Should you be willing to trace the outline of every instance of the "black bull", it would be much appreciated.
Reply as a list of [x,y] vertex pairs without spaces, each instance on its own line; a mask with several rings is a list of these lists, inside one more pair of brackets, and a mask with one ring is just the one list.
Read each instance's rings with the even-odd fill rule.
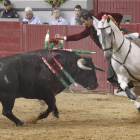
[[[71,84],[53,60],[50,55],[49,55],[47,50],[37,50],[33,52],[33,51],[21,53],[6,57],[0,58],[0,102],[2,103],[3,109],[2,111],[3,115],[10,119],[12,121],[17,125],[23,125],[23,122],[21,121],[13,115],[12,110],[14,105],[15,99],[16,98],[22,97],[30,99],[37,99],[44,100],[45,102],[48,106],[47,110],[38,116],[38,120],[41,119],[46,118],[49,114],[49,113],[53,111],[56,118],[57,116],[58,118],[58,112],[57,108],[55,104],[55,95],[59,93],[63,90],[65,89],[65,88],[55,75],[52,72],[45,64],[39,54],[41,53],[47,60],[58,72],[64,79],[69,85]],[[83,57],[71,52],[61,51],[56,50],[51,52],[54,57],[59,61],[67,72],[73,77],[75,81],[86,88],[92,89],[96,89],[98,86],[94,65],[90,57]],[[86,61],[85,67],[86,66],[92,68],[92,70],[84,70],[78,67],[77,65],[77,61],[82,58]]]

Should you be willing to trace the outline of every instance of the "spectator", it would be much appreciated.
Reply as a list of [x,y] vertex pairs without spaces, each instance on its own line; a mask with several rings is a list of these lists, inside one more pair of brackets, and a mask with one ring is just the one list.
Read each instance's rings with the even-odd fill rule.
[[75,20],[75,25],[83,25],[83,24],[78,16]]
[[125,20],[124,24],[131,24],[131,21],[129,20]]
[[60,16],[60,9],[58,7],[54,7],[52,13],[53,11],[54,20],[53,18],[52,25],[69,25],[69,24],[65,19]]
[[4,8],[5,10],[2,15],[2,18],[19,18],[19,16],[15,10],[11,9],[12,8],[10,0],[5,0],[4,3]]
[[21,21],[27,21],[29,25],[30,24],[42,24],[42,23],[39,17],[35,16],[33,13],[32,8],[28,7],[26,7],[25,10],[26,17]]
[[76,5],[74,9],[75,13],[75,15],[71,20],[71,25],[75,25],[76,19],[77,18],[78,18],[80,14],[82,9],[80,5]]

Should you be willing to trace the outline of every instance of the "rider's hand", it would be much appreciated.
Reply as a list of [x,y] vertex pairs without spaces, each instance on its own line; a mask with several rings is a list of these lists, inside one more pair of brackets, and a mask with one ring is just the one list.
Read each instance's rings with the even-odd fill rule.
[[64,37],[59,35],[60,34],[55,34],[55,38],[59,40],[64,40]]

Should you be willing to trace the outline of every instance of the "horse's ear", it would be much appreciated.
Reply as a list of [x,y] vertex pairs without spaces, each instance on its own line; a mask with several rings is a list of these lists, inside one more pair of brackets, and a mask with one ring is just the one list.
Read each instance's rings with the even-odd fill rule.
[[92,16],[97,25],[99,24],[99,20],[93,16]]
[[110,17],[108,16],[107,21],[109,24],[110,20]]

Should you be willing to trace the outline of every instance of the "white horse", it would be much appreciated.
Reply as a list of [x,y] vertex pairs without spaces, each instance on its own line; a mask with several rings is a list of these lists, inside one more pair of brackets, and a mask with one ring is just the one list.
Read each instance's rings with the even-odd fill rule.
[[134,85],[133,92],[136,94],[140,94],[140,48],[135,44],[126,38],[125,37],[119,29],[114,23],[109,16],[104,16],[101,21],[98,21],[95,17],[94,19],[98,27],[97,32],[100,42],[102,45],[102,49],[104,52],[104,56],[107,61],[111,61],[112,66],[116,73],[118,78],[118,82],[120,83],[120,87],[125,91],[127,95],[130,99],[133,104],[134,102],[134,104],[139,111],[140,109],[140,103],[136,101],[136,97],[131,93],[128,87],[128,83],[131,81],[135,86]]

